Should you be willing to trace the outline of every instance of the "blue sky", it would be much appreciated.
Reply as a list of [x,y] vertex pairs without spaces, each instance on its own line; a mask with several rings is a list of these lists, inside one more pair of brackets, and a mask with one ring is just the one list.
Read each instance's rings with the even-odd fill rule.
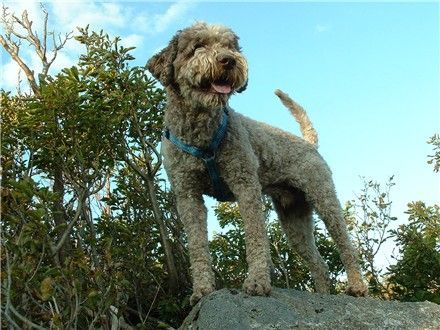
[[[280,2],[146,2],[68,2],[56,1],[45,4],[50,14],[50,23],[57,32],[67,32],[88,23],[95,29],[103,29],[110,34],[122,36],[127,46],[136,46],[134,64],[143,65],[151,55],[166,45],[176,31],[200,20],[230,26],[240,37],[242,49],[249,62],[250,76],[248,88],[244,93],[233,96],[230,103],[237,111],[299,135],[297,124],[272,93],[277,87],[288,93],[306,109],[319,134],[320,151],[332,169],[339,198],[342,203],[354,197],[361,187],[360,176],[384,182],[390,175],[395,175],[396,186],[392,192],[393,212],[403,223],[406,219],[404,212],[409,201],[422,200],[429,204],[439,203],[440,191],[439,177],[426,162],[433,149],[425,143],[431,135],[440,132],[439,2],[425,3],[375,3],[359,2],[355,3],[335,2],[316,3]],[[13,90],[16,83],[16,68],[2,49],[2,87]],[[65,66],[74,64],[79,49],[73,40],[54,64],[54,72]],[[29,1],[7,3],[11,10],[27,9],[34,18],[36,28],[41,21],[37,3]],[[22,53],[32,63],[38,63],[29,50]],[[211,217],[210,230],[218,229]]]

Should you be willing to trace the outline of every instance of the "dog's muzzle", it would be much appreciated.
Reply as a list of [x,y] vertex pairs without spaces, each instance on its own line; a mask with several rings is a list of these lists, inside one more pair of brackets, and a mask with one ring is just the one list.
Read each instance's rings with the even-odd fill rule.
[[217,58],[218,63],[221,65],[224,70],[230,70],[234,68],[236,63],[234,56],[227,54],[218,54],[216,60]]

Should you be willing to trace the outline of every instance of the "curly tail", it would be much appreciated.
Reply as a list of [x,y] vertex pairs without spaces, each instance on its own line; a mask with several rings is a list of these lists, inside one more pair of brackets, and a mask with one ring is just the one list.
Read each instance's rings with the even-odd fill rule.
[[312,144],[316,147],[318,146],[318,138],[317,133],[314,128],[307,114],[303,108],[289,97],[289,95],[285,93],[278,89],[274,92],[280,99],[283,104],[287,107],[294,117],[299,124],[300,125],[300,129],[304,139],[308,142]]

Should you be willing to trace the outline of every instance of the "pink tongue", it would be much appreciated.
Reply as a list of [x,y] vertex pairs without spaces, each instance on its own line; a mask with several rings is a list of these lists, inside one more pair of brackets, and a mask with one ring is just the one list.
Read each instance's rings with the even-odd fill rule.
[[231,90],[231,86],[227,85],[220,85],[213,83],[211,84],[215,91],[219,93],[226,94],[230,93],[232,89]]

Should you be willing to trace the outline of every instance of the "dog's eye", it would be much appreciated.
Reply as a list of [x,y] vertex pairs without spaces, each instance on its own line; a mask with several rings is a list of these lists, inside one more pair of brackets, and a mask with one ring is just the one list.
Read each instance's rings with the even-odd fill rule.
[[193,49],[194,51],[200,48],[203,48],[204,46],[202,43],[198,43],[194,45]]

